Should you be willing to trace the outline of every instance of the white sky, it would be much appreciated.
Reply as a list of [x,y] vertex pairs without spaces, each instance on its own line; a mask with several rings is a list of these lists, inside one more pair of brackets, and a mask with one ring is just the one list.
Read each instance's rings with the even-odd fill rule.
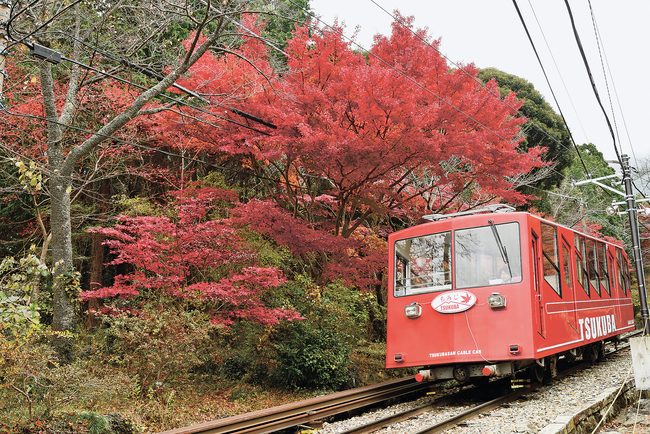
[[[327,24],[333,23],[336,16],[346,27],[346,35],[351,36],[356,26],[361,27],[356,42],[365,48],[370,48],[374,34],[390,35],[391,17],[378,6],[392,13],[396,8],[405,16],[414,15],[416,28],[426,27],[434,39],[441,38],[440,51],[455,63],[473,63],[480,68],[493,67],[521,77],[532,83],[552,107],[557,108],[540,66],[511,0],[373,0],[325,0],[311,0],[312,9]],[[636,166],[636,161],[650,157],[650,146],[648,142],[650,93],[649,77],[650,67],[649,45],[650,41],[650,0],[590,0],[600,37],[601,48],[606,60],[608,91],[592,22],[588,0],[570,0],[570,6],[601,100],[618,135],[623,153],[630,156],[632,166]],[[609,159],[616,159],[613,140],[593,91],[575,40],[566,6],[562,0],[516,0],[519,6],[576,144],[591,142]],[[610,93],[615,112],[613,117],[610,105]]]

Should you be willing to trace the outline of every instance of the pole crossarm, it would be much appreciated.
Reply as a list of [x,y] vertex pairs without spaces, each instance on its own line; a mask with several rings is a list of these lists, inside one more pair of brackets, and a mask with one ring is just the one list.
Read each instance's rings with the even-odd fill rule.
[[572,182],[572,186],[579,186],[587,184],[595,184],[603,188],[622,196],[625,197],[626,193],[599,182],[600,181],[606,179],[617,178],[621,179],[619,174],[612,175],[591,179],[586,180],[577,182]]

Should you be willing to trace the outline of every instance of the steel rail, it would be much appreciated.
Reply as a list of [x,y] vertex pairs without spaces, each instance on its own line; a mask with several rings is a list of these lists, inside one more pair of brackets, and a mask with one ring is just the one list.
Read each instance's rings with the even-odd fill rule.
[[535,384],[529,389],[523,389],[512,392],[479,405],[450,418],[444,420],[438,423],[434,424],[412,434],[430,434],[442,432],[446,429],[456,425],[463,421],[477,416],[483,413],[488,412],[501,406],[506,403],[511,402],[532,391],[536,390],[543,385],[540,384]]
[[165,431],[158,434],[193,434],[197,433],[206,434],[259,434],[272,432],[313,421],[317,419],[373,405],[387,400],[432,388],[436,384],[419,383],[412,377],[394,380],[375,385],[359,388],[257,411],[176,429]]
[[339,433],[340,434],[363,434],[370,433],[389,425],[395,424],[408,419],[412,417],[433,409],[438,406],[449,404],[475,392],[477,388],[468,388],[454,394],[438,398],[408,410],[393,414],[369,423],[355,427]]

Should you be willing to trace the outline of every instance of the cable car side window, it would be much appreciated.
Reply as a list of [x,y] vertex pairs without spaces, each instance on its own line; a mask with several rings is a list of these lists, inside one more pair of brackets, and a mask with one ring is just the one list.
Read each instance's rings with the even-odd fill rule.
[[582,260],[577,251],[575,253],[575,258],[576,276],[578,284],[582,287],[586,294],[589,295],[589,291],[588,286],[585,285],[584,278],[582,262]]
[[627,294],[630,290],[630,282],[629,265],[627,259],[626,260],[624,257],[622,266],[623,270],[623,274],[625,283],[625,288],[624,292]]
[[[587,296],[591,297],[589,282],[589,278],[586,245],[585,237],[583,235],[575,234],[576,258],[576,270],[578,270],[578,279],[580,284],[583,288]],[[580,263],[577,262],[580,260]]]
[[543,271],[544,279],[559,296],[562,297],[562,292],[560,284],[560,276],[559,257],[557,235],[557,227],[545,223],[541,223],[542,243],[542,253]]
[[521,246],[519,224],[515,222],[502,224],[495,224],[490,220],[490,225],[468,229],[456,230],[454,234],[454,249],[455,261],[454,265],[455,287],[459,289],[491,285],[517,283],[522,281]]
[[607,294],[611,296],[611,291],[609,283],[609,276],[607,260],[607,253],[606,248],[604,243],[598,241],[597,245],[600,281],[601,288],[604,288]]
[[423,293],[451,290],[451,231],[419,237],[395,241],[395,277],[394,296],[405,296]]
[[616,249],[617,265],[617,269],[618,283],[621,288],[622,288],[624,295],[628,296],[627,295],[627,288],[624,279],[622,269],[623,264],[623,259],[621,251],[622,250]]
[[599,282],[600,278],[598,274],[598,265],[596,248],[596,244],[592,239],[587,239],[587,258],[589,278],[590,288],[594,290],[598,295],[601,295],[600,286]]
[[564,279],[564,284],[567,288],[571,289],[571,270],[570,263],[571,259],[570,254],[570,249],[567,244],[565,240],[562,243],[562,263]]

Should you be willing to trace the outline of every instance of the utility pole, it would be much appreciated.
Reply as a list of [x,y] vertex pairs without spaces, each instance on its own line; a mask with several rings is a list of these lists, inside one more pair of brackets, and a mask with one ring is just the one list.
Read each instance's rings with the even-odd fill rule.
[[625,200],[627,204],[627,211],[629,218],[633,247],[633,253],[638,284],[641,307],[641,313],[643,324],[643,334],[646,336],[650,335],[650,329],[648,305],[643,264],[642,260],[640,244],[640,238],[637,217],[637,213],[635,197],[632,188],[632,184],[631,173],[629,165],[629,158],[626,154],[621,156],[622,161],[623,181],[625,189]]
[[10,16],[10,12],[11,4],[10,0],[0,0],[0,103],[3,99],[3,87],[5,76],[6,78],[5,67],[6,53],[8,40],[7,27]]
[[[620,176],[612,175],[573,183],[574,186],[583,185],[589,183],[598,185],[603,188],[625,197],[625,201],[613,203],[613,207],[608,207],[607,214],[614,215],[617,211],[619,205],[627,205],[627,212],[629,219],[633,249],[633,255],[637,277],[643,327],[643,336],[650,336],[650,326],[646,287],[642,258],[641,254],[640,239],[637,216],[636,200],[632,188],[631,171],[629,165],[629,157],[626,155],[622,155],[621,160],[625,193],[620,191],[598,181]],[[619,213],[620,216],[625,213]]]

